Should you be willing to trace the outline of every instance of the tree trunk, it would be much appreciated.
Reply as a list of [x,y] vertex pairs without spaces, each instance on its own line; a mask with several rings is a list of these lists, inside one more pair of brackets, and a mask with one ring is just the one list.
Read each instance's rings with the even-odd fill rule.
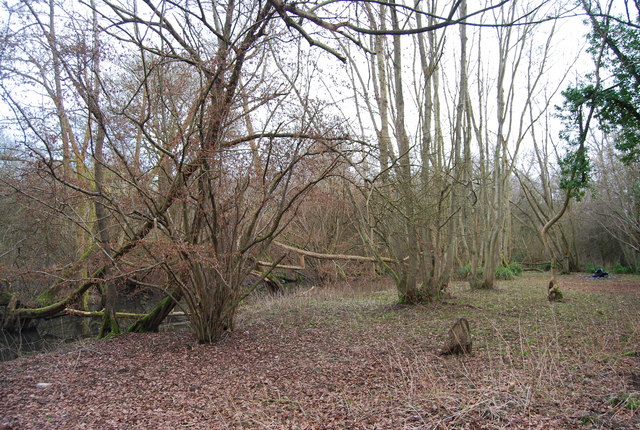
[[[418,255],[415,202],[412,179],[410,155],[410,144],[405,125],[405,105],[403,92],[401,36],[396,34],[393,38],[393,70],[395,91],[396,127],[396,134],[399,152],[398,167],[398,182],[399,193],[403,203],[406,220],[400,249],[404,248],[406,254],[400,263],[399,271],[403,274],[400,277],[399,294],[400,302],[412,304],[420,301],[417,282],[418,262]],[[391,7],[391,14],[393,30],[399,30],[399,25],[396,7]]]
[[182,297],[182,295],[179,289],[172,289],[167,295],[167,296],[146,315],[137,321],[126,330],[129,332],[134,332],[138,333],[147,332],[158,332],[159,326],[162,322],[173,310]]
[[191,311],[190,318],[196,337],[200,343],[208,343],[217,342],[233,330],[235,314],[240,295],[240,287],[232,284],[227,284],[218,273],[203,269],[197,264],[191,264],[190,294],[184,295]]

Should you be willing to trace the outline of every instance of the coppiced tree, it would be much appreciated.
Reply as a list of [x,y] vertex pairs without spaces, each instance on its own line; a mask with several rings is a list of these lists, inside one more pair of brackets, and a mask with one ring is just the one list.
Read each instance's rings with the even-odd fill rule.
[[[453,117],[459,118],[452,147],[458,148],[448,153],[442,128],[440,72],[439,62],[445,48],[443,33],[418,34],[412,39],[402,37],[401,18],[405,25],[413,17],[400,3],[367,6],[366,23],[361,23],[373,30],[366,49],[375,52],[370,57],[367,70],[361,70],[358,63],[352,62],[353,83],[359,85],[363,94],[372,94],[373,104],[367,96],[363,98],[364,115],[370,119],[375,132],[376,144],[373,150],[377,165],[369,177],[363,190],[366,198],[363,235],[372,250],[380,256],[392,256],[394,262],[379,259],[385,270],[391,274],[397,286],[400,302],[413,303],[439,299],[444,292],[458,247],[459,208],[453,208],[463,203],[464,198],[454,198],[453,194],[459,192],[460,175],[470,174],[464,159],[463,143],[468,136],[463,130],[467,113],[466,94],[464,90],[459,90],[458,107]],[[439,10],[431,3],[428,10],[410,9],[415,12],[415,24],[419,27],[435,25]],[[408,74],[404,66],[406,49],[413,49],[417,54],[413,73]],[[413,122],[416,108],[418,112],[418,127],[415,133],[410,133],[406,123]],[[464,52],[466,40],[466,29],[461,27],[461,45]],[[372,84],[369,90],[363,76],[369,76]],[[461,69],[462,80],[466,79],[466,64]],[[407,97],[417,101],[417,105],[407,105]],[[463,5],[459,13],[463,16],[467,13]],[[428,22],[423,22],[424,14]]]
[[[511,188],[522,145],[525,140],[535,141],[540,130],[537,126],[545,117],[551,106],[551,99],[558,90],[557,83],[549,85],[545,78],[554,65],[549,63],[554,46],[556,23],[549,23],[545,29],[539,24],[527,24],[519,26],[497,26],[495,30],[496,53],[491,58],[498,58],[494,63],[497,70],[495,84],[489,87],[489,73],[493,73],[492,68],[481,69],[486,76],[477,76],[478,98],[481,102],[476,110],[479,120],[474,122],[475,137],[478,143],[479,176],[477,221],[479,228],[479,245],[482,276],[478,276],[472,271],[472,284],[481,288],[492,288],[495,284],[497,268],[511,260]],[[498,22],[510,22],[522,13],[521,5],[514,3],[499,11]],[[490,120],[488,106],[495,106],[495,121]],[[492,92],[496,104],[482,104],[490,97]],[[568,70],[559,70],[560,76]],[[486,61],[491,59],[480,53]]]
[[[116,4],[107,2],[89,7],[95,19],[85,30],[95,40],[98,32],[112,42],[113,53],[133,46],[136,56],[93,58],[86,70],[73,70],[75,57],[59,58],[64,75],[73,85],[68,89],[89,123],[93,188],[75,186],[75,190],[96,201],[95,223],[111,220],[108,228],[98,227],[94,242],[100,246],[100,263],[73,292],[51,305],[37,309],[19,308],[12,311],[11,320],[57,315],[93,285],[137,278],[136,274],[163,269],[172,294],[185,299],[197,338],[204,343],[217,340],[232,329],[236,307],[257,283],[246,281],[260,266],[260,257],[289,221],[297,204],[311,187],[330,174],[342,159],[338,148],[345,145],[340,129],[308,119],[313,115],[301,105],[289,105],[288,114],[280,110],[291,88],[270,71],[264,48],[268,35],[275,31],[273,17],[276,12],[270,2],[201,3],[197,9],[173,2]],[[39,124],[27,123],[27,128],[41,162],[58,182],[74,187],[59,168],[59,154],[64,152],[64,142],[40,133]],[[108,62],[114,72],[108,78],[98,76],[98,61]],[[114,331],[112,308],[104,310],[106,331]],[[12,101],[21,120],[27,120],[20,99]],[[261,128],[248,127],[247,115],[254,115]],[[165,301],[158,311],[165,314],[169,307]]]
[[[530,5],[513,4],[482,16],[481,24],[492,29],[475,31],[471,36],[478,49],[476,54],[468,49],[469,26],[458,26],[459,43],[454,49],[458,56],[457,62],[442,60],[452,45],[445,42],[444,30],[417,34],[413,40],[402,39],[397,17],[402,13],[405,27],[433,27],[442,13],[433,4],[425,11],[390,3],[367,8],[367,22],[360,24],[371,29],[372,36],[366,49],[374,52],[366,72],[353,72],[355,82],[364,88],[369,77],[375,105],[367,100],[363,105],[375,129],[378,170],[368,189],[367,236],[386,255],[392,255],[397,262],[387,267],[396,281],[401,301],[412,302],[439,297],[453,269],[470,262],[472,285],[490,288],[494,286],[497,267],[510,260],[510,189],[520,147],[549,106],[549,95],[541,92],[552,46],[554,27],[546,28],[547,39],[541,38],[535,20],[541,9],[528,16],[532,20],[516,27],[509,25],[525,12]],[[419,120],[415,133],[409,133],[405,125],[408,117],[404,93],[411,87],[416,88],[413,97]],[[407,41],[416,54],[413,74],[403,70],[403,46]],[[466,2],[460,2],[455,10],[461,24],[468,16]],[[475,69],[475,91],[470,91],[469,69]],[[440,80],[445,74],[450,86],[443,87]],[[455,86],[451,77],[451,67],[455,67]],[[441,109],[443,96],[448,110]],[[494,43],[495,47],[487,48],[487,43]]]

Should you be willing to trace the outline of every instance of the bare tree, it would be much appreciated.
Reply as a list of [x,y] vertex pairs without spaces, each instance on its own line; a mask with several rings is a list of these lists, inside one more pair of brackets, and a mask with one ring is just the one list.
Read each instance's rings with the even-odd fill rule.
[[[365,72],[356,63],[352,63],[353,74],[359,78],[353,81],[366,91],[367,85],[363,73],[371,75],[375,106],[365,99],[365,109],[375,129],[378,170],[370,176],[363,189],[366,199],[362,237],[366,239],[372,251],[380,256],[393,256],[393,263],[380,258],[380,262],[396,281],[400,301],[410,303],[439,299],[447,283],[451,263],[446,256],[453,241],[448,223],[451,219],[450,177],[441,125],[439,74],[439,61],[444,48],[443,35],[430,34],[426,37],[419,33],[415,40],[402,38],[399,30],[407,21],[406,11],[402,5],[393,3],[372,7],[367,4],[367,26],[376,29],[366,50],[376,50]],[[418,101],[419,121],[419,134],[411,135],[406,125],[411,115],[406,100],[409,88],[414,87],[416,82],[423,82],[413,95]],[[406,74],[404,48],[405,42],[418,51],[419,70],[417,75]],[[422,13],[415,18],[422,26]],[[390,36],[384,33],[389,28]],[[435,9],[427,13],[436,14]]]
[[[500,265],[508,263],[511,257],[511,186],[518,156],[524,140],[529,138],[536,141],[537,125],[549,110],[551,97],[558,92],[559,82],[547,93],[541,90],[546,83],[545,78],[551,67],[549,59],[553,46],[556,23],[547,23],[545,29],[535,25],[501,26],[496,28],[497,56],[497,76],[494,89],[496,112],[495,122],[488,120],[488,112],[481,112],[480,120],[474,123],[476,137],[479,143],[480,177],[479,196],[481,211],[477,213],[481,232],[479,238],[482,266],[482,279],[476,279],[476,274],[472,272],[472,284],[482,288],[491,288],[495,285],[496,270]],[[499,22],[509,22],[521,13],[519,5],[513,4],[500,11]],[[479,87],[480,100],[490,96]],[[479,85],[486,85],[487,77],[478,79]],[[479,106],[477,112],[484,111],[483,106]]]
[[[62,68],[71,81],[80,107],[91,121],[96,188],[75,187],[109,213],[96,211],[96,222],[112,219],[109,227],[99,226],[96,241],[101,244],[102,261],[74,291],[52,305],[38,309],[17,308],[12,312],[12,320],[57,315],[93,285],[134,278],[138,274],[161,268],[166,274],[168,292],[182,296],[189,307],[192,325],[200,342],[216,341],[233,328],[235,309],[257,283],[246,281],[259,266],[259,258],[291,219],[297,205],[311,187],[332,173],[344,155],[338,149],[346,142],[339,128],[310,120],[312,114],[301,106],[285,115],[276,109],[292,88],[278,79],[270,89],[264,76],[270,72],[262,48],[267,35],[275,30],[271,19],[275,13],[271,3],[233,2],[224,5],[201,3],[198,9],[167,1],[160,4],[96,4],[90,9],[101,22],[103,37],[111,39],[114,51],[132,45],[140,55],[132,62],[110,60],[110,66],[119,71],[108,78],[85,80],[96,74],[73,74],[72,61],[61,59]],[[74,185],[55,169],[58,140],[39,139],[39,155],[55,179],[69,187]],[[261,131],[251,130],[247,116],[255,113],[255,119],[266,118]],[[111,320],[109,331],[117,331],[112,307],[103,314]],[[163,85],[180,76],[188,85]],[[165,314],[172,304],[164,301],[159,312]],[[38,136],[38,125],[28,124],[31,134]],[[12,101],[19,113],[22,105],[18,99]],[[134,130],[133,139],[121,130]],[[92,73],[99,72],[94,61]],[[133,86],[122,85],[128,80]],[[185,18],[188,25],[179,24]]]

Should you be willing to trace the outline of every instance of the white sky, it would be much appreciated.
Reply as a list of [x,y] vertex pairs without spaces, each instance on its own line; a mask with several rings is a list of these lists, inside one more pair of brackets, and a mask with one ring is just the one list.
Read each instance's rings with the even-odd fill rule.
[[[576,62],[585,44],[584,35],[587,31],[580,18],[563,19],[557,26],[554,45],[544,77],[547,93],[564,88],[586,72],[590,65],[589,57],[584,55]],[[344,114],[351,125],[357,126],[353,104],[353,90],[349,88],[348,75],[344,65],[330,55],[315,48],[310,55],[319,57],[318,70],[311,70],[308,83],[312,93],[334,105],[336,113]],[[473,101],[476,92],[475,85],[476,80],[475,72],[480,66],[484,72],[482,79],[490,82],[496,75],[495,47],[494,30],[489,28],[482,29],[482,60],[478,63],[477,58],[477,27],[468,27],[469,72],[470,76],[469,90]],[[442,71],[441,83],[443,92],[441,98],[443,113],[448,109],[453,109],[459,54],[459,28],[454,26],[446,29],[447,43],[441,65]],[[414,49],[410,45],[414,43],[414,37],[406,36],[402,39],[406,52],[404,63],[405,99],[408,109],[407,116],[407,130],[411,135],[417,130],[417,107],[412,101],[416,98],[410,94],[415,85],[412,67]],[[515,106],[521,105],[526,93],[523,84],[526,70],[522,65],[516,74],[516,89]],[[491,107],[495,100],[495,87],[489,90],[487,112],[488,126],[495,122],[495,110]],[[543,46],[551,24],[547,23],[539,26],[534,37]],[[357,56],[356,63],[363,65],[367,61],[363,53],[353,46],[352,51]],[[5,117],[10,116],[10,112],[5,105],[0,105],[0,116]],[[550,101],[551,106],[561,103],[561,97],[557,94]],[[545,94],[539,94],[537,103],[542,105],[546,103]],[[448,135],[448,124],[443,119],[444,135]],[[360,67],[361,74],[367,79],[366,67]],[[560,127],[556,124],[557,130],[551,133],[556,137]],[[468,11],[473,10],[473,5],[469,4]],[[373,96],[373,91],[369,88],[369,94]],[[362,118],[368,121],[368,115]],[[7,19],[5,14],[0,19]]]

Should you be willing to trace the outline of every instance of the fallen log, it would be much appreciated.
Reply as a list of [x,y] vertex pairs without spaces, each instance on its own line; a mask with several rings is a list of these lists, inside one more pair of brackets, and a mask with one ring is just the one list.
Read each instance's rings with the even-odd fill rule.
[[[100,318],[104,316],[104,311],[84,311],[71,308],[65,308],[64,313],[68,315],[74,316],[85,317],[91,317]],[[149,314],[134,313],[122,312],[116,312],[115,315],[116,318],[131,319],[136,319],[143,318]],[[188,315],[184,312],[172,312],[165,315],[169,317],[185,316]]]
[[63,314],[69,303],[75,300],[91,287],[96,285],[100,282],[106,266],[102,266],[94,272],[90,279],[85,281],[75,290],[69,295],[50,305],[38,308],[12,308],[8,307],[5,317],[4,326],[5,329],[13,329],[17,321],[26,319],[49,318]]
[[340,260],[362,261],[369,262],[375,262],[379,261],[390,262],[392,263],[397,261],[388,257],[379,257],[363,256],[343,254],[325,254],[309,251],[279,242],[273,240],[273,244],[288,250],[301,254],[301,255],[319,259]]

